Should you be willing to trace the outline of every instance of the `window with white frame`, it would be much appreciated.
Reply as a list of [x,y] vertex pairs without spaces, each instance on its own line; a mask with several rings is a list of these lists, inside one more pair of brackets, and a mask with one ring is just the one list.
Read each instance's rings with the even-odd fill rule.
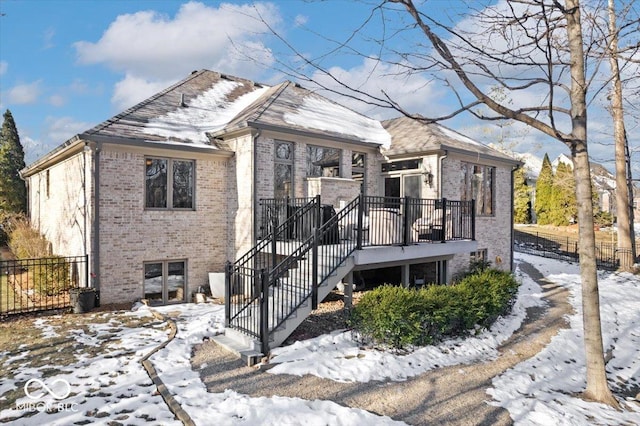
[[462,183],[461,200],[470,200],[474,199],[476,203],[476,215],[491,216],[495,214],[494,209],[495,197],[494,199],[495,185],[495,167],[462,162]]
[[191,160],[185,160],[161,158],[153,158],[149,157],[145,159],[145,207],[149,209],[194,209],[195,175],[195,161]]

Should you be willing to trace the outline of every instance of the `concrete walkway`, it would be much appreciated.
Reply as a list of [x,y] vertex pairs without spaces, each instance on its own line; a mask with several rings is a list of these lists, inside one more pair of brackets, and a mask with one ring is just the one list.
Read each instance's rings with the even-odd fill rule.
[[271,397],[275,395],[308,399],[330,400],[345,406],[362,409],[414,425],[446,424],[451,425],[508,425],[512,423],[507,410],[489,405],[490,397],[485,390],[490,387],[492,378],[542,350],[559,330],[568,327],[564,316],[571,312],[566,290],[546,280],[532,264],[519,263],[520,270],[537,281],[544,290],[544,297],[550,303],[545,308],[529,308],[525,323],[500,349],[500,355],[495,361],[436,369],[402,382],[340,383],[312,376],[274,375],[249,367],[212,342],[206,343],[197,348],[192,359],[193,369],[199,372],[209,392],[222,392],[227,389],[255,397]]

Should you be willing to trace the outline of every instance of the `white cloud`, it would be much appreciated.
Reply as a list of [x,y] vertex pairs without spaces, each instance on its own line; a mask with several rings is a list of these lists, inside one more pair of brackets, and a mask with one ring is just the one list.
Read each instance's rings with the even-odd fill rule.
[[[424,75],[406,75],[402,67],[385,63],[381,63],[373,59],[365,58],[361,65],[348,69],[337,67],[330,68],[329,72],[345,85],[355,90],[383,99],[388,96],[410,113],[420,113],[424,115],[437,115],[439,111],[437,103],[442,93],[440,88]],[[334,99],[341,104],[374,118],[383,119],[400,115],[397,111],[374,106],[362,102],[347,96],[342,97],[321,91],[323,95]],[[356,93],[342,88],[330,78],[320,73],[315,73],[311,78],[323,85],[339,92],[366,99]]]
[[53,41],[53,39],[55,35],[55,31],[53,28],[49,28],[44,32],[43,39],[43,49],[49,49],[55,47],[55,45]]
[[0,61],[0,76],[5,74],[7,72],[8,68],[8,62],[4,61]]
[[307,24],[308,20],[308,17],[303,15],[297,15],[294,19],[294,25],[297,27],[303,26]]
[[119,110],[123,110],[131,107],[147,98],[171,85],[174,81],[149,81],[143,78],[137,77],[127,74],[124,79],[115,84],[114,93],[111,100],[113,105]]
[[43,155],[53,147],[47,146],[40,141],[24,135],[23,134],[22,130],[19,130],[20,135],[20,141],[23,147],[25,154],[25,163],[28,165]]
[[42,80],[38,80],[31,83],[17,85],[8,90],[7,95],[10,104],[31,104],[36,102],[42,90],[41,88]]
[[[258,14],[272,25],[277,25],[280,19],[275,6],[269,2],[243,6],[223,4],[218,8],[210,7],[198,2],[190,2],[181,6],[174,18],[151,11],[143,11],[132,14],[119,15],[97,42],[79,41],[74,44],[80,64],[105,64],[111,68],[147,82],[174,80],[195,69],[206,68],[248,76],[272,62],[271,54],[261,41],[261,35],[265,30],[264,24],[257,18]],[[259,61],[247,62],[244,54],[258,55]],[[248,52],[238,53],[247,45],[253,50]]]
[[45,120],[45,128],[44,132],[47,143],[56,146],[66,141],[75,135],[87,130],[91,128],[93,125],[89,123],[77,121],[70,117],[58,117],[48,116]]
[[63,106],[66,102],[66,101],[65,97],[59,94],[55,94],[50,96],[48,101],[52,106],[59,107]]

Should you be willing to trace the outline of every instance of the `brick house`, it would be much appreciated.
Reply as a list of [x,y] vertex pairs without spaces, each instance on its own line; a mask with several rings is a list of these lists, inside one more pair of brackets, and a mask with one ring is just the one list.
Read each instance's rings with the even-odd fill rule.
[[[467,266],[471,256],[480,256],[505,269],[511,268],[512,256],[512,172],[519,162],[442,126],[403,118],[380,122],[361,115],[288,81],[273,87],[203,69],[137,105],[72,138],[22,171],[29,192],[29,213],[33,226],[45,235],[57,255],[89,255],[92,285],[99,291],[101,303],[127,302],[145,298],[157,303],[189,301],[194,290],[209,284],[209,274],[225,272],[225,266],[252,248],[268,229],[264,208],[276,199],[308,200],[319,195],[322,206],[332,206],[334,213],[364,193],[369,202],[381,202],[380,209],[367,208],[362,221],[340,226],[341,239],[358,224],[370,243],[365,251],[361,243],[342,279],[355,272],[390,267],[399,269],[403,283],[410,284],[424,280],[447,283],[455,272]],[[473,216],[468,207],[455,214],[474,219],[464,235],[458,234],[450,216],[435,216],[443,199],[476,202]],[[391,213],[406,223],[386,230],[399,236],[372,245],[376,230]],[[402,215],[400,203],[404,197],[427,200],[411,215]],[[427,239],[422,227],[428,226],[426,216],[449,229]]]

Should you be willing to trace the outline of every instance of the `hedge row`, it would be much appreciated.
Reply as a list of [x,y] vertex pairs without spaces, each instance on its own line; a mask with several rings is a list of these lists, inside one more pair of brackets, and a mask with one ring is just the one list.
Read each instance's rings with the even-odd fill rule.
[[398,286],[384,285],[365,294],[353,309],[350,320],[356,336],[361,342],[399,349],[408,347],[432,344],[448,337],[468,335],[472,329],[489,327],[499,316],[510,311],[516,296],[519,284],[510,273],[493,269],[486,269],[466,277],[454,285],[436,285],[420,289],[412,289]]

